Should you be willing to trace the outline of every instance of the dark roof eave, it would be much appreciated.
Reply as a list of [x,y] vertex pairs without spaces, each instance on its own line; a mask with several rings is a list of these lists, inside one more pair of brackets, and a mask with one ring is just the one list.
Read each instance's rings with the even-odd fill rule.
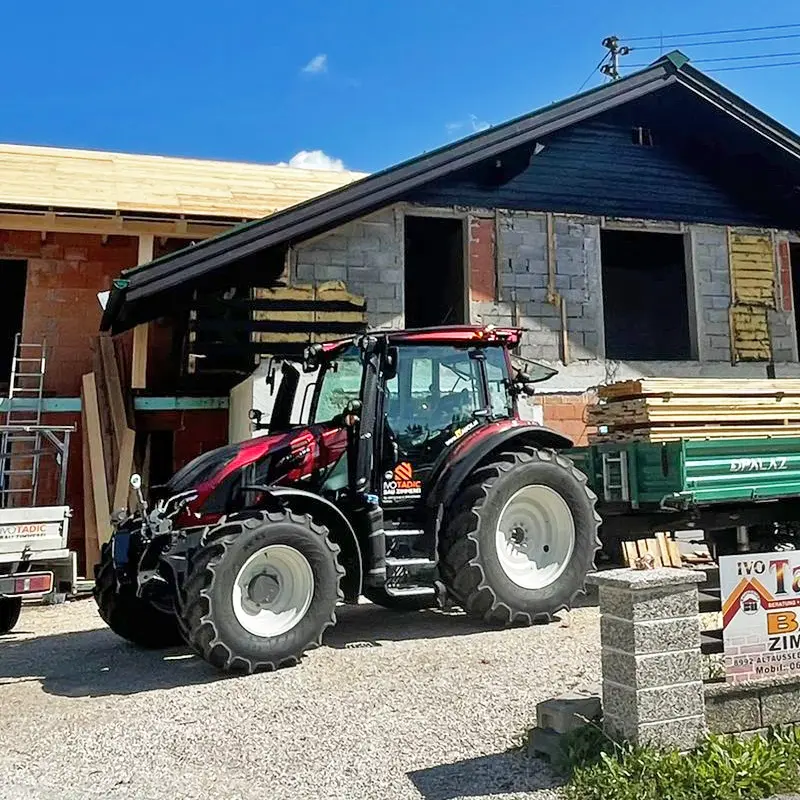
[[687,64],[678,72],[678,80],[683,86],[714,105],[719,109],[796,158],[800,158],[800,139],[795,133],[721,85],[712,80],[695,68]]
[[535,113],[531,116],[489,130],[462,142],[402,164],[242,228],[220,236],[125,274],[130,281],[128,300],[136,301],[199,277],[266,248],[302,239],[384,206],[414,188],[482,160],[504,152],[537,137],[543,136],[651,92],[676,79],[673,67],[661,63],[622,80]]

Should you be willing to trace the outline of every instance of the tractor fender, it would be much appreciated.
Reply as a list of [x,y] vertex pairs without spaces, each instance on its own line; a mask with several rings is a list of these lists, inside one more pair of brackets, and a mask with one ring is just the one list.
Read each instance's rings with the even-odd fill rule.
[[529,446],[537,448],[559,450],[571,448],[574,444],[572,440],[553,430],[536,424],[523,424],[509,426],[499,426],[495,429],[477,429],[474,434],[463,441],[463,446],[454,451],[439,471],[428,496],[427,505],[440,520],[439,508],[446,508],[455,497],[469,474],[482,462],[486,460],[493,454],[512,444],[516,447]]
[[357,602],[362,590],[363,560],[361,549],[353,526],[341,510],[328,500],[312,492],[291,487],[274,486],[269,488],[269,496],[285,500],[294,512],[301,514],[309,513],[315,521],[327,527],[331,541],[338,545],[341,551],[339,557],[341,565],[345,568],[345,576],[342,580],[342,588],[347,602]]

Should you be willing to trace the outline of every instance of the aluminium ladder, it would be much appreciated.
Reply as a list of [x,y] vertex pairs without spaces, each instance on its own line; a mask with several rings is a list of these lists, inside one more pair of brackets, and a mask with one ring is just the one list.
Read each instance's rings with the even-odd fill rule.
[[42,448],[42,418],[44,379],[46,366],[46,342],[36,343],[21,342],[21,334],[17,333],[15,337],[4,426],[0,443],[0,507],[36,505],[41,455],[45,452]]

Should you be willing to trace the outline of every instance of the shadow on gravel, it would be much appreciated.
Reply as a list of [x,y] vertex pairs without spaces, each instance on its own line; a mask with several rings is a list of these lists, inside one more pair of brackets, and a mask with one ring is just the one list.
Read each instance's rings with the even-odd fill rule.
[[[394,642],[426,639],[445,638],[477,634],[499,629],[470,620],[460,609],[432,609],[416,611],[398,611],[371,604],[363,604],[356,606],[344,605],[337,608],[337,625],[325,633],[323,644],[336,649],[379,646],[382,641]],[[596,605],[596,596],[575,598],[574,608]],[[563,620],[564,614],[557,614],[551,624],[557,625]]]
[[107,629],[66,633],[19,640],[14,636],[0,637],[0,688],[9,683],[38,682],[46,693],[68,697],[88,697],[110,695],[128,695],[143,692],[212,682],[226,677],[183,647],[157,651],[140,650],[126,643]]
[[531,792],[542,789],[551,789],[563,785],[563,781],[555,776],[543,761],[529,758],[518,752],[504,752],[434,767],[408,773],[409,778],[425,800],[455,800],[455,798],[488,797],[501,794]]
[[336,649],[371,645],[378,646],[381,641],[402,641],[454,637],[484,632],[490,629],[469,620],[460,610],[446,611],[435,609],[406,612],[386,609],[372,604],[364,604],[356,606],[340,606],[337,610],[337,625],[325,633],[323,644]]

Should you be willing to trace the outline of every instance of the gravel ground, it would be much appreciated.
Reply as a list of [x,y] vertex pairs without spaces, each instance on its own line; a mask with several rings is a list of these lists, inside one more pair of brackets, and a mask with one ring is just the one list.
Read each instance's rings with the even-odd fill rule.
[[544,764],[514,751],[523,731],[535,724],[535,703],[561,692],[600,681],[598,611],[588,603],[552,625],[504,631],[484,631],[459,614],[429,611],[399,615],[368,604],[340,609],[340,624],[326,636],[326,646],[309,654],[298,667],[250,677],[223,678],[185,650],[144,652],[131,648],[104,627],[90,599],[53,607],[26,607],[16,633],[0,639],[0,800],[73,800],[88,798],[282,798],[473,800],[542,800],[558,797],[558,780]]

